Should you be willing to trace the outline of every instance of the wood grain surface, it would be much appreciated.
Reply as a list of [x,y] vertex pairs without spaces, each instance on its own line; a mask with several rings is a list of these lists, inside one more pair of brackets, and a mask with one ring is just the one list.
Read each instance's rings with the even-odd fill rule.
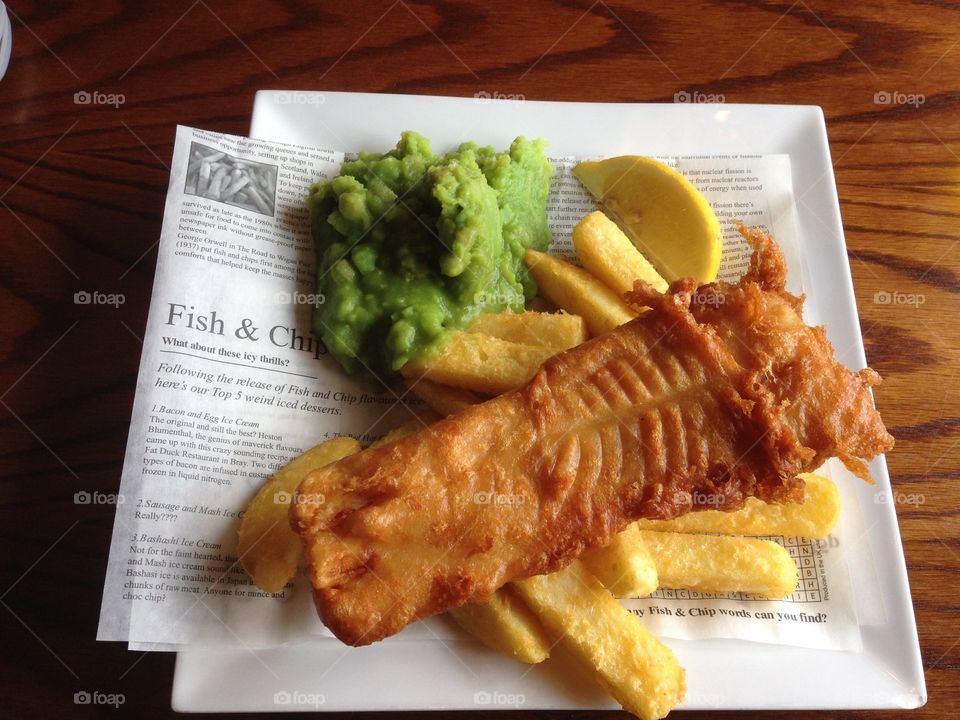
[[[11,65],[0,86],[0,235],[2,239],[0,425],[3,659],[1,680],[4,717],[168,717],[173,655],[136,653],[94,641],[113,515],[112,505],[75,505],[77,490],[112,492],[118,487],[149,301],[176,123],[244,135],[256,89],[314,89],[460,95],[509,93],[529,99],[673,102],[677,93],[721,96],[726,103],[810,103],[824,107],[868,360],[885,378],[875,398],[898,443],[888,460],[895,487],[906,501],[897,504],[931,699],[912,718],[955,718],[960,697],[960,527],[960,397],[958,387],[960,256],[957,239],[960,156],[960,8],[953,2],[749,2],[683,3],[570,0],[542,2],[282,2],[267,0],[87,3],[19,0],[8,3],[15,37]],[[74,705],[73,694],[81,690],[125,694],[120,710]],[[125,295],[121,308],[74,305],[73,294],[83,289]],[[76,104],[77,92],[114,94],[113,104]],[[845,717],[895,718],[900,712],[863,712]],[[813,718],[823,713],[777,713],[778,717]]]

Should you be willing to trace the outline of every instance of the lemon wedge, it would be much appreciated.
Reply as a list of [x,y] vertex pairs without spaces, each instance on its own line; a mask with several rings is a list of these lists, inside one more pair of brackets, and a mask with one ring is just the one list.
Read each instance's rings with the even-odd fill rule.
[[709,203],[688,179],[668,165],[645,156],[618,156],[609,159],[581,162],[572,169],[574,173],[607,213],[668,282],[683,277],[693,277],[702,283],[715,281],[719,267],[722,247],[720,223]]

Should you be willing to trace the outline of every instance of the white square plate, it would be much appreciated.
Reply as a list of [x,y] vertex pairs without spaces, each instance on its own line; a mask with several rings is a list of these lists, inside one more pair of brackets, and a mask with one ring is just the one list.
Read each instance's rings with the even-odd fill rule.
[[[812,106],[614,104],[482,100],[467,98],[261,90],[255,99],[251,137],[346,151],[391,148],[402,129],[417,129],[441,148],[469,139],[505,148],[516,135],[548,138],[552,155],[605,156],[632,153],[665,156],[704,154],[788,154],[791,158],[800,234],[811,281],[810,295],[843,362],[853,368],[864,367],[865,361],[822,110]],[[617,706],[563,657],[532,668],[497,655],[466,639],[457,642],[388,640],[366,648],[350,648],[333,639],[314,639],[301,645],[264,651],[193,649],[178,654],[171,702],[177,711],[390,710],[460,709],[580,709]],[[874,491],[890,490],[884,457],[870,464],[878,487],[858,489],[869,544],[875,557],[884,622],[862,626],[863,652],[826,651],[728,640],[668,641],[687,670],[687,709],[769,709],[914,708],[926,702],[926,690],[902,549],[893,505],[873,503]]]

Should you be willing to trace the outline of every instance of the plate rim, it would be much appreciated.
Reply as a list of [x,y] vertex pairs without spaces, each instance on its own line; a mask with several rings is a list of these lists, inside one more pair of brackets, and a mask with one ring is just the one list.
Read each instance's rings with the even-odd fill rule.
[[[824,114],[821,107],[814,105],[730,104],[718,105],[680,105],[664,103],[582,102],[527,100],[520,104],[533,107],[623,111],[631,108],[667,116],[705,117],[712,113],[727,113],[732,116],[759,114],[791,121],[797,134],[778,151],[791,156],[795,192],[804,191],[797,208],[798,231],[803,238],[815,238],[825,230],[829,237],[820,240],[816,254],[825,256],[827,273],[813,278],[812,297],[816,287],[827,287],[843,301],[832,305],[830,318],[822,318],[836,347],[835,337],[852,338],[841,359],[856,370],[866,364],[850,265],[848,259]],[[913,691],[912,699],[890,700],[885,704],[824,705],[783,705],[792,708],[829,709],[862,707],[889,708],[918,707],[925,703],[927,695],[915,619],[896,513],[892,503],[878,507],[879,520],[868,532],[875,559],[881,545],[887,562],[885,570],[891,573],[886,585],[880,585],[881,597],[885,603],[908,607],[910,612],[898,614],[899,621],[892,628],[906,647],[906,657],[900,658],[912,677],[902,678]],[[374,99],[379,103],[402,105],[416,104],[477,103],[476,98],[451,96],[287,90],[261,90],[256,93],[251,121],[250,138],[280,140],[269,133],[269,112],[284,104],[277,99],[283,94],[323,99],[313,106],[326,111],[339,103],[364,102]],[[172,707],[179,712],[194,710],[211,711],[218,709],[191,696],[186,677],[192,651],[177,653],[172,692]],[[436,703],[404,704],[362,704],[351,708],[340,706],[328,709],[435,709]],[[885,457],[881,456],[870,463],[879,487],[889,489],[890,483]],[[808,193],[820,196],[812,208],[801,201]],[[691,704],[683,709],[716,709],[715,705]],[[506,102],[492,101],[485,104],[495,108],[510,107]],[[477,709],[476,705],[443,705],[452,709]],[[819,173],[812,182],[808,176],[813,168]],[[795,165],[794,159],[800,149],[805,151]],[[721,709],[747,709],[730,705]],[[833,314],[839,306],[843,314]],[[595,706],[582,709],[602,709]]]

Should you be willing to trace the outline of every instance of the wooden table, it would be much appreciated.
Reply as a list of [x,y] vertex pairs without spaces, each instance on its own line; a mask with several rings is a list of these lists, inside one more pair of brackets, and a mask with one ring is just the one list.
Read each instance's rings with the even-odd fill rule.
[[[868,360],[886,378],[875,397],[898,443],[888,458],[895,488],[913,502],[898,505],[931,700],[911,717],[956,717],[960,678],[960,605],[955,598],[960,562],[958,519],[960,458],[960,397],[958,391],[960,252],[957,241],[960,128],[957,117],[960,77],[960,13],[935,4],[892,2],[870,9],[832,2],[682,4],[603,1],[313,3],[264,0],[84,3],[21,1],[10,2],[15,41],[11,65],[0,85],[0,220],[3,237],[0,450],[3,471],[2,536],[3,715],[10,717],[168,717],[173,655],[136,653],[94,640],[113,515],[112,506],[76,506],[77,490],[117,491],[150,293],[176,123],[240,134],[247,132],[254,91],[265,87],[462,95],[512,93],[531,99],[670,102],[681,92],[733,102],[817,104],[825,110]],[[126,702],[118,712],[73,704],[79,690],[123,693]],[[84,289],[125,295],[121,308],[74,305],[73,294]],[[882,304],[880,292],[914,295],[916,302]],[[877,718],[900,717],[890,713],[862,713]]]

